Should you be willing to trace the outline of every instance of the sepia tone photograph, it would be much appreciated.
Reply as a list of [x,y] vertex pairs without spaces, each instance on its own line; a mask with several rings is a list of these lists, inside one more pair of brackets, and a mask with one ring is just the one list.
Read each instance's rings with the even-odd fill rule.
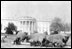
[[1,1],[1,48],[71,48],[71,1]]

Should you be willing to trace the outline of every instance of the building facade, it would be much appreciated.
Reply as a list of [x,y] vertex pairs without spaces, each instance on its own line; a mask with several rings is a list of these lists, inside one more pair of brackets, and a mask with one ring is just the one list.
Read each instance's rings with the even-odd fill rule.
[[50,34],[50,26],[51,22],[49,21],[38,21],[34,18],[30,17],[26,16],[28,17],[21,17],[17,19],[1,19],[2,28],[1,32],[5,32],[4,28],[7,27],[9,22],[14,23],[15,26],[17,26],[17,30],[22,30],[22,32],[28,32],[28,34],[34,33],[36,30],[39,34],[40,33],[48,32],[46,33]]
[[49,21],[37,21],[37,29],[39,33],[42,33],[47,32],[49,36],[50,34],[50,26],[51,22]]
[[36,19],[31,17],[21,17],[17,19],[1,19],[2,29],[2,30],[0,31],[5,32],[4,28],[7,27],[8,23],[10,22],[11,23],[15,23],[13,24],[17,26],[17,30],[22,30],[24,32],[28,32],[28,34],[33,33],[35,31],[37,31],[36,24]]

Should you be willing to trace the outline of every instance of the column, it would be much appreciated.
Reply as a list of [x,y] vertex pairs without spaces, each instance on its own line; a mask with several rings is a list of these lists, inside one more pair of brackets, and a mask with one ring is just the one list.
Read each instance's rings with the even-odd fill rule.
[[27,22],[27,31],[29,35],[29,19]]
[[32,21],[30,21],[30,35],[32,32]]
[[32,33],[34,33],[34,22],[32,20]]
[[50,35],[50,22],[48,25],[48,35]]
[[26,20],[26,26],[25,31],[28,32],[28,24],[27,26],[28,22]]
[[20,29],[21,27],[20,31],[21,29],[23,32],[23,27],[22,29],[23,25],[23,21],[21,21]]
[[28,26],[29,24],[29,28],[27,29],[29,29],[29,33],[28,33],[30,36],[30,20]]
[[24,27],[23,29],[24,25],[24,21],[22,21],[22,30],[24,33]]
[[23,33],[25,30],[26,21],[24,19],[23,24]]
[[27,21],[25,20],[24,28],[24,32],[26,32],[26,27]]

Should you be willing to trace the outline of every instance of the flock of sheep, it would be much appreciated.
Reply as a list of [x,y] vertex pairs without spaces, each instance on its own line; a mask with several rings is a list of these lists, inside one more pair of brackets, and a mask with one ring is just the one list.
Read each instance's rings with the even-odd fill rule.
[[65,35],[61,34],[63,33],[59,34],[47,35],[43,33],[34,33],[30,35],[29,36],[26,32],[24,33],[19,32],[16,36],[17,37],[13,40],[13,44],[19,45],[23,44],[20,42],[24,42],[25,39],[26,41],[26,42],[30,43],[31,46],[40,46],[44,47],[42,46],[47,47],[58,47],[62,48],[67,45],[67,43],[69,39],[71,36],[69,35],[63,34]]
[[[61,47],[62,48],[68,45],[69,44],[71,44],[71,36],[71,32],[70,33],[70,34],[65,33],[66,31],[70,31],[72,31],[70,29],[70,25],[66,25],[66,26],[62,24],[60,19],[58,18],[56,18],[52,21],[55,21],[51,23],[53,24],[49,27],[51,27],[50,30],[54,32],[49,32],[52,34],[48,35],[45,31],[45,33],[35,33],[35,32],[29,35],[28,34],[27,32],[17,31],[17,27],[12,23],[10,23],[9,22],[8,27],[5,28],[6,32],[4,33],[8,34],[12,34],[13,36],[13,31],[17,32],[16,33],[14,40],[12,41],[13,43],[12,44],[16,45],[14,44],[18,45],[21,45],[23,41],[24,42],[26,39],[26,42],[30,43],[31,46],[39,46],[44,47],[42,46],[47,47]],[[2,40],[0,41],[5,42],[5,39],[9,37],[10,36],[6,35],[0,39]],[[64,33],[60,32],[58,31],[65,31]],[[67,28],[68,28],[68,29],[67,30]],[[12,38],[12,37],[11,36],[11,38]]]

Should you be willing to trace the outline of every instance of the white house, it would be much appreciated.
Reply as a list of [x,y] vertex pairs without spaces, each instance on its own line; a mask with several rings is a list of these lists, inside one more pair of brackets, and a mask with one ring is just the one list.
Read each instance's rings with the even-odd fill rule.
[[47,31],[49,36],[50,32],[50,23],[51,25],[50,21],[37,21],[37,29],[39,33],[45,33],[43,32]]
[[30,17],[26,16],[28,17],[21,17],[17,19],[1,19],[2,28],[1,32],[4,33],[5,32],[4,28],[7,27],[9,22],[10,22],[14,23],[17,27],[18,29],[16,30],[22,30],[24,32],[28,32],[29,34],[34,32],[32,31],[36,31],[36,27],[35,23],[36,25],[36,20],[34,18]]
[[30,17],[26,16],[28,17],[21,17],[17,19],[1,19],[2,29],[1,31],[2,33],[5,32],[4,28],[7,27],[8,23],[10,22],[14,23],[17,27],[17,30],[22,30],[24,32],[28,32],[29,34],[35,32],[33,31],[38,31],[38,33],[44,33],[45,31],[49,32],[47,33],[50,34],[50,21],[38,21],[34,18]]

